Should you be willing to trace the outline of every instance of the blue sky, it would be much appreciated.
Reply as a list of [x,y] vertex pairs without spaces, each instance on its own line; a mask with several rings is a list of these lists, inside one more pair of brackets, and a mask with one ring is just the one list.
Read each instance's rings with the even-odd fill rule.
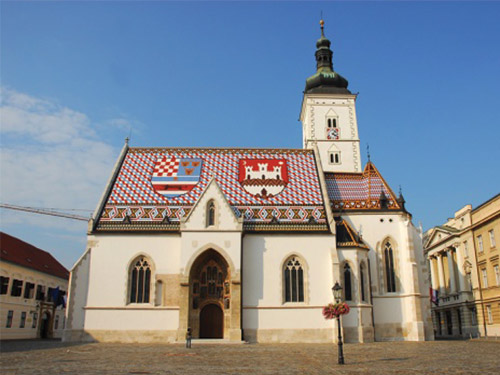
[[[396,193],[400,184],[417,226],[420,221],[425,229],[440,224],[465,204],[476,206],[500,191],[499,145],[500,29],[500,2],[74,2],[5,2],[1,2],[1,77],[2,99],[1,154],[1,202],[40,207],[94,209],[126,136],[131,135],[131,146],[256,147],[301,147],[301,127],[298,119],[305,79],[315,72],[315,42],[319,35],[319,15],[323,11],[326,35],[333,41],[334,69],[348,79],[351,92],[359,92],[357,111],[362,151],[369,142],[372,160]],[[51,252],[69,268],[85,248],[86,223],[1,210],[2,230]]]

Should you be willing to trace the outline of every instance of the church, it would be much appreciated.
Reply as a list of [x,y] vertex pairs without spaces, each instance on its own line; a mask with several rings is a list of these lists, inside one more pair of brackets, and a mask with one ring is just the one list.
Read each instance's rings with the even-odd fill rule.
[[422,232],[413,225],[401,193],[397,196],[372,162],[362,165],[356,115],[356,94],[349,92],[347,80],[333,70],[331,43],[325,36],[321,20],[321,36],[316,45],[316,73],[306,79],[300,118],[303,130],[303,149],[159,148],[123,147],[104,192],[89,224],[86,250],[71,270],[65,341],[134,342],[183,342],[189,328],[194,338],[269,343],[327,343],[336,341],[335,321],[323,319],[322,308],[333,300],[332,287],[338,281],[351,312],[341,318],[345,342],[363,342],[404,340],[419,341],[433,338],[426,264],[422,247]]

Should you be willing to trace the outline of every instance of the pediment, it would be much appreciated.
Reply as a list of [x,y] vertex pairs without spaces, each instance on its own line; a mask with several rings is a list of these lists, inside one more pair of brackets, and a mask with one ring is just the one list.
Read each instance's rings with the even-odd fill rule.
[[[188,217],[181,223],[181,231],[185,230],[196,231],[229,231],[242,230],[243,221],[235,215],[233,208],[231,207],[221,189],[215,179],[213,178],[194,206]],[[213,225],[209,225],[208,217],[209,205],[212,201],[215,209]]]

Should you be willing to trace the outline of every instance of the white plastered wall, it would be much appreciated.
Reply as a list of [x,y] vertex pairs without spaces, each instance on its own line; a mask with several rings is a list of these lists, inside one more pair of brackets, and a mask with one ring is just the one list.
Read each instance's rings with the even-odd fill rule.
[[[335,245],[335,237],[330,234],[317,235],[283,234],[246,234],[243,240],[243,329],[263,330],[270,329],[310,329],[333,328],[333,322],[324,320],[321,312],[323,306],[332,301],[332,294],[331,289],[334,283],[333,270],[338,268]],[[283,273],[282,268],[286,260],[292,255],[296,255],[304,262],[305,298],[304,303],[285,303],[283,295]]]

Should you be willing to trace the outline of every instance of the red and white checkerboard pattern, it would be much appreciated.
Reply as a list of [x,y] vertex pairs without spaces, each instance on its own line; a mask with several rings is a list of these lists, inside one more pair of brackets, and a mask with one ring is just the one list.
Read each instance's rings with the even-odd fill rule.
[[388,208],[396,209],[400,208],[392,191],[371,162],[365,168],[364,173],[326,173],[325,177],[328,195],[334,208],[355,209],[364,208],[362,209],[376,208],[380,206],[380,198],[382,191],[389,200]]
[[[201,150],[152,150],[130,149],[124,161],[107,203],[109,205],[165,204],[182,206],[194,204],[208,184],[212,177],[214,177],[232,206],[246,205],[323,205],[323,201],[313,153],[300,150],[296,151],[252,150],[225,150],[221,149]],[[289,182],[283,191],[275,196],[266,199],[258,198],[244,190],[238,181],[239,162],[241,158],[252,159],[284,159],[288,162]],[[199,183],[189,193],[176,197],[168,198],[154,191],[151,182],[152,173],[170,173],[172,166],[166,164],[156,172],[154,165],[158,158],[168,159],[193,158],[200,158],[204,160]]]
[[179,161],[174,158],[170,158],[164,157],[159,160],[154,169],[153,174],[154,177],[168,177],[176,175],[178,171],[179,167]]

